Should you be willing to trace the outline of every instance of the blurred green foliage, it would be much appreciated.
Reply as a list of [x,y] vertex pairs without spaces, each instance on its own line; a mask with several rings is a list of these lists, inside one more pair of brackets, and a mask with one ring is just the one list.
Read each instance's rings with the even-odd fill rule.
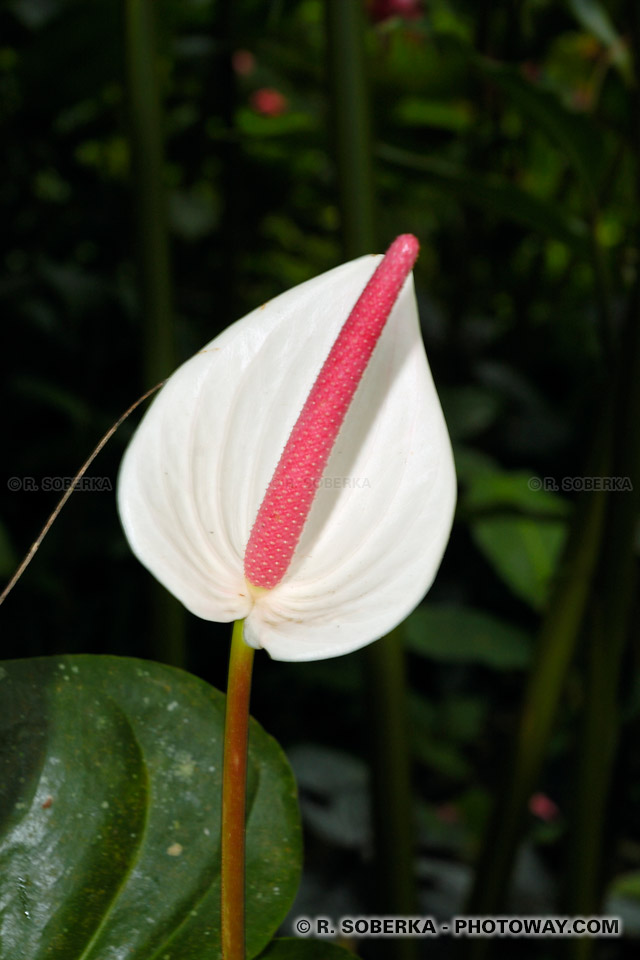
[[[372,89],[378,234],[383,245],[400,232],[413,231],[423,244],[416,276],[425,343],[450,427],[460,478],[460,506],[453,539],[428,602],[406,624],[420,824],[421,910],[447,916],[460,910],[491,797],[500,779],[535,636],[555,572],[600,411],[616,342],[639,259],[632,2],[588,0],[428,0],[419,19],[392,18],[369,26],[366,39]],[[144,390],[143,325],[136,283],[134,209],[125,85],[122,6],[111,0],[6,0],[0,11],[0,209],[0,299],[4,323],[2,400],[8,437],[0,495],[0,570],[8,577],[57,501],[45,478],[71,477],[107,427]],[[177,351],[183,360],[237,317],[280,291],[335,265],[340,259],[339,213],[328,109],[322,0],[156,0]],[[155,656],[147,608],[149,576],[130,555],[118,525],[112,493],[75,493],[28,572],[2,608],[3,657],[79,651]],[[258,664],[254,712],[283,744],[363,752],[357,656],[332,664]],[[568,679],[561,715],[539,785],[561,811],[549,824],[531,812],[513,887],[513,908],[553,909],[563,878],[559,864],[572,795],[576,719],[586,697],[580,656]],[[616,905],[624,898],[629,939],[610,947],[607,957],[630,957],[640,927],[637,876],[640,866],[640,767],[633,749],[638,723],[637,638],[627,654],[620,694],[624,724],[616,774],[608,865]],[[354,913],[366,890],[367,832],[355,851],[338,819],[329,845],[310,820],[308,870],[299,901],[311,913]],[[228,647],[227,628],[188,620],[189,668],[222,687]],[[115,487],[118,464],[132,425],[124,426],[91,470]],[[265,88],[279,92],[281,109],[261,112],[254,95]],[[560,953],[563,946],[522,945],[522,954],[542,958]],[[319,803],[318,786],[303,786],[303,805]]]

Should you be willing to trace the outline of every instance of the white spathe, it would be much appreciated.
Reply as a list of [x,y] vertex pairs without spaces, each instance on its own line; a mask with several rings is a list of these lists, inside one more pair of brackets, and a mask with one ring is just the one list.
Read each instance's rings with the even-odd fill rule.
[[286,292],[231,326],[172,374],[143,419],[126,452],[118,481],[118,504],[124,530],[136,556],[191,612],[204,619],[225,622],[246,617],[244,638],[276,659],[296,661],[319,659],[347,653],[383,636],[413,611],[432,583],[449,537],[456,499],[455,471],[448,434],[422,343],[411,275],[405,282],[344,421],[289,570],[272,591],[251,590],[243,573],[244,552],[256,514],[290,432],[332,344],[381,258],[369,255],[339,267]]

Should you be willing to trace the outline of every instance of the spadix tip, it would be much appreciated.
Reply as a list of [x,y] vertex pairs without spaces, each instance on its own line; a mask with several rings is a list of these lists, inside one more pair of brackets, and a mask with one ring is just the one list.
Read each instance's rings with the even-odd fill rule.
[[404,267],[407,271],[411,270],[418,256],[419,250],[419,241],[413,234],[401,234],[390,245],[385,256],[391,261],[396,261]]

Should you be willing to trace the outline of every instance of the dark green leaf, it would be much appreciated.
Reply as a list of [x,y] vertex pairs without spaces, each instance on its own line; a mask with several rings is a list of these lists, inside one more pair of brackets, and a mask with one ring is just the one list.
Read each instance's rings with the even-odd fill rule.
[[498,669],[523,669],[530,662],[531,646],[528,636],[521,630],[482,611],[452,606],[431,604],[417,609],[409,616],[404,625],[406,639],[409,647],[415,653],[444,662],[478,663]]
[[244,108],[238,111],[237,120],[240,131],[247,136],[261,138],[280,137],[307,131],[315,127],[312,115],[301,112],[289,112],[274,116],[262,116],[248,109]]
[[564,153],[591,192],[595,197],[602,163],[602,138],[595,132],[593,122],[581,115],[569,112],[554,94],[528,81],[514,68],[500,64],[486,58],[476,57],[473,64],[509,97],[518,110],[541,129]]
[[398,123],[405,126],[437,128],[458,132],[470,128],[472,121],[472,112],[468,103],[461,100],[428,100],[421,97],[406,97],[399,101],[395,113]]
[[617,895],[640,901],[640,871],[637,870],[624,873],[616,877],[610,887],[610,894]]
[[487,471],[477,473],[470,482],[464,496],[464,509],[473,512],[505,507],[524,512],[537,516],[552,517],[563,517],[569,513],[569,503],[552,490],[544,490],[541,479],[528,472],[508,472],[497,469],[492,472]]
[[514,593],[537,610],[542,608],[547,598],[550,581],[557,564],[566,533],[566,524],[560,521],[510,516],[493,516],[473,521],[470,526],[473,539],[499,576]]
[[[77,656],[4,662],[1,669],[2,700],[0,754],[0,956],[36,960],[103,960],[108,956],[139,960],[211,960],[219,955],[219,846],[222,737],[225,699],[223,695],[189,674],[160,664],[112,657]],[[251,724],[248,788],[247,877],[247,941],[249,958],[262,950],[284,918],[297,888],[300,859],[300,839],[295,783],[280,747],[255,723]]]

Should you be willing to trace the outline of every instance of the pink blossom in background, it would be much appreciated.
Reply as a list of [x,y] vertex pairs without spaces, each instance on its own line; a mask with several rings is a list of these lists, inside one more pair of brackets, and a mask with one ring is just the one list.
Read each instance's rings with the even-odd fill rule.
[[287,100],[282,93],[275,89],[271,88],[260,88],[252,93],[250,99],[251,105],[255,112],[263,116],[276,117],[281,115],[287,111],[289,105]]
[[371,20],[376,23],[395,17],[399,17],[406,20],[414,20],[420,18],[424,12],[420,0],[373,0],[370,6],[369,13]]
[[560,813],[558,806],[544,793],[539,792],[532,795],[529,801],[529,810],[533,815],[546,822],[550,822],[557,819]]

